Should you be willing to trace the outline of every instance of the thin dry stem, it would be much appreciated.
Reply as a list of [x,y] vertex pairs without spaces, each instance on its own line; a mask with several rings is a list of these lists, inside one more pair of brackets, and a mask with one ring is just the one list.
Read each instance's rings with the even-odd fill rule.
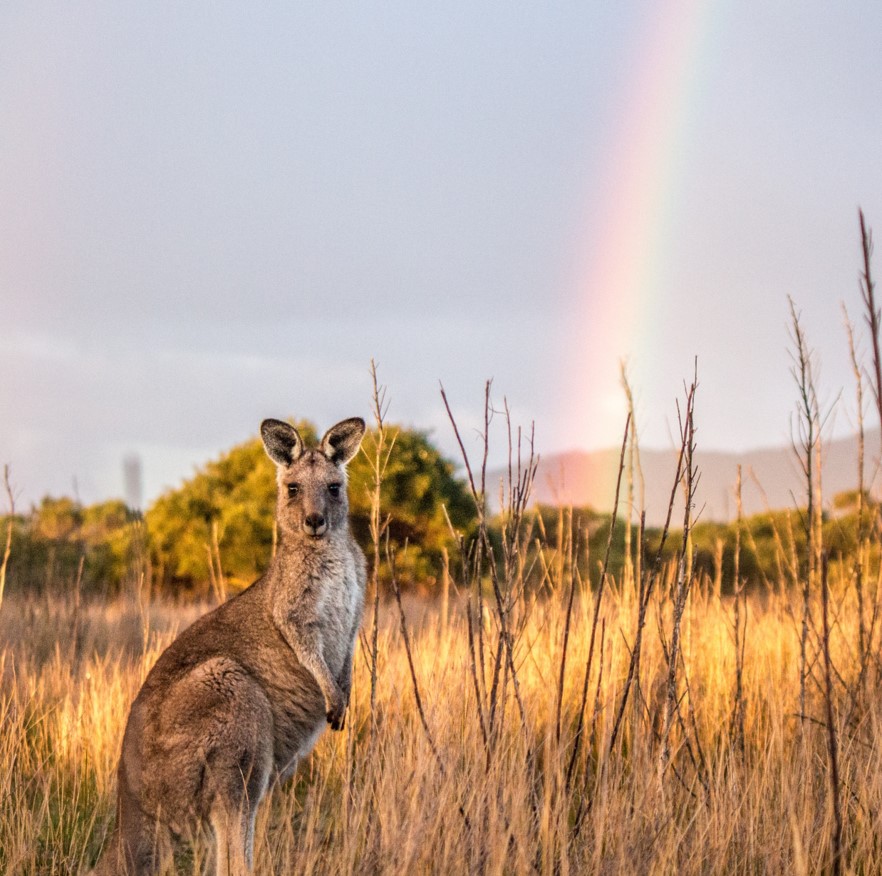
[[0,610],[1,612],[6,587],[7,569],[11,554],[12,540],[15,512],[15,496],[10,481],[10,469],[8,464],[4,464],[3,479],[9,510],[6,525],[6,537],[2,563],[0,563]]

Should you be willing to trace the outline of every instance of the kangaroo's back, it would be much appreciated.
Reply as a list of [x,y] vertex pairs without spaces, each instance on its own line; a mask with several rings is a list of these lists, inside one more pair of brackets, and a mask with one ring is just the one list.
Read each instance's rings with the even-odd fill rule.
[[364,421],[352,418],[330,429],[317,448],[305,448],[297,431],[283,421],[265,420],[260,430],[268,453],[277,466],[278,493],[276,515],[280,541],[266,576],[189,627],[160,655],[132,705],[118,765],[117,828],[95,872],[102,874],[145,874],[155,872],[170,852],[172,838],[195,839],[202,831],[213,835],[216,873],[248,873],[252,865],[256,809],[273,780],[291,775],[300,759],[308,754],[326,724],[341,730],[351,689],[353,648],[364,606],[365,560],[349,529],[345,466],[357,450],[364,432]]

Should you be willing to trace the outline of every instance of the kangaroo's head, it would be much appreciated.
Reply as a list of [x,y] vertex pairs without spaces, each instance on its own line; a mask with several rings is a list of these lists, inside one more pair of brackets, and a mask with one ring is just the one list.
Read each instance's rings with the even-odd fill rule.
[[261,434],[266,451],[277,467],[278,496],[277,503],[277,520],[280,532],[289,537],[319,540],[346,527],[348,512],[345,466],[358,451],[366,427],[361,418],[350,418],[330,428],[316,448],[306,448],[297,430],[287,423],[273,419],[263,420]]

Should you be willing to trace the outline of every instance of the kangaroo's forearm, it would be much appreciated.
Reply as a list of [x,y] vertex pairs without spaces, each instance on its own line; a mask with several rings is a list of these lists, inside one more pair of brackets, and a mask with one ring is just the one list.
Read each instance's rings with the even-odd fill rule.
[[350,648],[347,652],[343,666],[337,680],[339,685],[343,692],[346,699],[348,700],[352,685],[353,655],[353,650]]
[[321,633],[310,624],[298,624],[288,619],[286,623],[279,625],[280,631],[302,666],[312,674],[324,697],[329,709],[342,694],[338,683],[325,660]]

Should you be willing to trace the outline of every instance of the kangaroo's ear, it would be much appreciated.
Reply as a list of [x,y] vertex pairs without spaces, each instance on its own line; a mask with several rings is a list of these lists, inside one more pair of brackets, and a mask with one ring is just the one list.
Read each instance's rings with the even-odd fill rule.
[[303,450],[303,442],[297,430],[287,423],[274,419],[266,419],[261,423],[260,431],[264,446],[269,457],[278,465],[290,465],[299,458]]
[[351,418],[342,421],[329,429],[322,439],[320,449],[328,459],[339,465],[345,465],[354,457],[358,450],[365,432],[365,422],[360,418]]

